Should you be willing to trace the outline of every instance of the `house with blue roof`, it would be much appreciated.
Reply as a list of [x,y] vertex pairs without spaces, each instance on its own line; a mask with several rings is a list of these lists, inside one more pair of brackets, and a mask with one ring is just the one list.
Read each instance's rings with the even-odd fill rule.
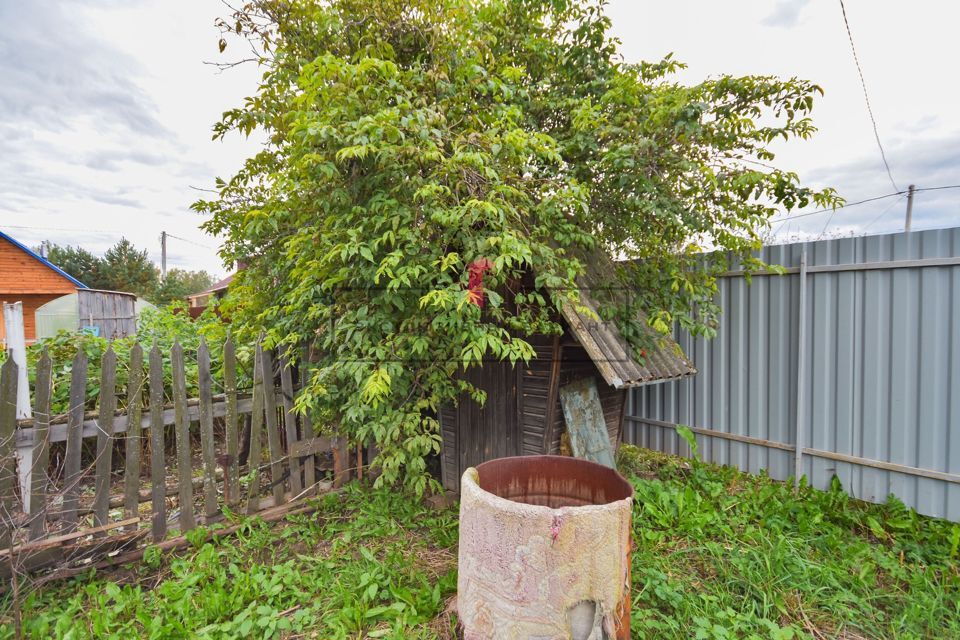
[[[29,344],[36,339],[36,326],[35,313],[39,307],[56,298],[87,288],[84,284],[9,235],[0,231],[0,300],[5,303],[22,302],[26,339]],[[0,323],[0,339],[5,339],[2,323]]]

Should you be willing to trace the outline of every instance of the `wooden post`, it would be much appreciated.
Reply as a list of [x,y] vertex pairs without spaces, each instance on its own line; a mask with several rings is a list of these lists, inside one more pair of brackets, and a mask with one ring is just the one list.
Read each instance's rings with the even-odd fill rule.
[[35,392],[36,404],[34,415],[34,465],[32,470],[31,493],[31,516],[29,522],[29,540],[35,540],[45,535],[45,520],[47,505],[47,499],[49,456],[49,438],[50,410],[52,386],[52,362],[45,347],[42,355],[37,363]]
[[26,419],[32,417],[29,388],[24,324],[22,302],[4,303],[3,307],[6,345],[10,356],[18,366],[18,378],[16,414],[17,419]]
[[166,535],[166,527],[164,439],[163,409],[164,393],[162,355],[155,341],[150,353],[149,364],[151,455],[152,512],[151,528],[154,542],[160,542]]
[[291,454],[294,443],[299,439],[294,408],[294,395],[291,370],[288,362],[284,359],[281,363],[281,388],[284,412],[284,422],[291,482],[291,493],[295,496],[299,496],[303,491],[303,479],[301,473],[301,466],[299,458],[295,457]]
[[[24,325],[22,302],[3,303],[6,346],[10,357],[18,365],[18,376],[16,418],[21,419],[32,417],[29,388]],[[16,448],[17,464],[20,492],[24,513],[30,513],[31,474],[33,465],[33,444]]]
[[88,358],[81,347],[73,360],[72,364],[64,470],[63,533],[69,533],[77,527],[77,511],[80,481],[82,477],[81,463],[82,434],[86,396],[86,384],[88,372]]
[[179,342],[175,342],[171,352],[174,404],[176,449],[179,492],[180,522],[181,533],[185,533],[194,528],[196,524],[193,512],[193,493],[191,467],[191,448],[189,438],[189,419],[187,413],[187,404],[183,349]]
[[263,369],[262,362],[263,358],[262,347],[258,344],[255,351],[253,395],[248,461],[248,471],[250,478],[246,510],[247,514],[255,514],[259,508],[261,447],[261,434],[263,426],[264,412],[264,394]]
[[110,475],[112,463],[113,430],[116,402],[116,354],[109,345],[101,360],[101,386],[99,400],[98,432],[97,436],[94,514],[94,526],[98,527],[107,524],[109,512]]
[[209,350],[205,341],[201,341],[198,352],[199,417],[203,466],[203,474],[204,512],[206,517],[210,518],[218,513],[216,479],[216,466],[213,427],[212,384]]
[[334,470],[333,487],[338,488],[342,487],[350,479],[349,458],[349,444],[347,439],[343,434],[339,434],[332,439],[332,446]]
[[275,506],[284,503],[283,460],[283,453],[280,439],[276,398],[276,392],[273,375],[273,362],[272,353],[268,350],[263,350],[261,362],[264,391],[264,403],[265,419],[271,464],[271,486]]
[[228,338],[224,346],[223,355],[223,367],[225,402],[225,419],[227,458],[225,473],[226,482],[230,485],[224,489],[229,499],[228,504],[237,504],[240,498],[239,487],[239,450],[238,427],[236,361],[235,348],[232,338]]
[[0,549],[11,546],[13,523],[12,516],[14,500],[14,487],[13,478],[15,473],[14,442],[16,423],[18,365],[11,357],[0,368]]
[[137,342],[130,351],[129,374],[127,392],[127,427],[125,445],[124,507],[126,517],[131,518],[139,514],[139,488],[141,467],[142,435],[141,419],[142,419],[144,373],[143,368],[143,349]]

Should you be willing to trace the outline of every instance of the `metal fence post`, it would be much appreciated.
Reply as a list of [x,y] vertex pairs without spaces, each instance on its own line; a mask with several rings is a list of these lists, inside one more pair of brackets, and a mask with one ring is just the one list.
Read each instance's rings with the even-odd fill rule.
[[803,467],[805,404],[806,335],[806,295],[807,261],[806,247],[804,246],[801,253],[799,277],[798,342],[796,414],[795,443],[795,488],[799,488],[800,479],[802,475]]

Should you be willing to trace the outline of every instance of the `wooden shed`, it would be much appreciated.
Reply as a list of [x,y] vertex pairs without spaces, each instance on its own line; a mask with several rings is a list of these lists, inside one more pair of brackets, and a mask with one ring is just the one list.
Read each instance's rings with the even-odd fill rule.
[[[0,301],[7,303],[22,302],[23,310],[25,337],[28,343],[35,341],[36,337],[35,312],[40,307],[53,299],[85,289],[85,285],[7,234],[0,232]],[[5,339],[2,323],[0,323],[0,339]]]
[[595,379],[608,435],[614,449],[621,440],[626,396],[629,388],[693,375],[697,370],[671,338],[656,336],[657,347],[648,351],[642,363],[638,361],[613,321],[597,320],[600,304],[596,298],[624,294],[601,284],[616,267],[604,254],[591,257],[587,275],[579,280],[582,310],[565,304],[562,313],[563,335],[526,338],[536,351],[536,357],[528,363],[488,362],[465,371],[464,378],[487,393],[487,401],[482,407],[465,394],[456,405],[443,406],[439,413],[443,441],[441,467],[442,483],[448,491],[458,492],[460,477],[467,468],[495,458],[518,455],[558,454],[566,426],[559,390],[566,385],[587,378]]

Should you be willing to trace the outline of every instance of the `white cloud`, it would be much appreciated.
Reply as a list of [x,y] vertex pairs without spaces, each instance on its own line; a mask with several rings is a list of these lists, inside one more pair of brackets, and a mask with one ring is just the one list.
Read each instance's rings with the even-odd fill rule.
[[780,0],[776,5],[773,11],[760,22],[766,26],[788,28],[796,26],[799,22],[800,14],[805,6],[809,3],[809,0]]
[[[257,141],[210,142],[211,127],[224,111],[255,91],[260,71],[247,64],[221,74],[202,62],[219,59],[214,18],[229,10],[215,0],[172,4],[163,0],[0,0],[0,142],[0,226],[30,245],[45,239],[60,243],[81,244],[100,253],[125,235],[159,262],[159,234],[164,230],[205,246],[218,243],[197,229],[202,220],[187,207],[201,194],[190,187],[210,188],[215,175],[228,176],[257,148]],[[816,80],[826,90],[813,116],[821,132],[810,141],[777,146],[777,163],[815,186],[835,186],[850,202],[891,191],[879,158],[839,10],[835,2],[744,0],[734,3],[682,0],[666,3],[612,0],[609,13],[627,61],[658,59],[670,51],[691,66],[680,77],[689,83],[722,73],[797,76]],[[897,182],[925,187],[960,183],[960,138],[953,115],[960,100],[960,84],[953,82],[952,62],[960,58],[960,41],[952,31],[960,19],[960,4],[918,0],[907,13],[895,0],[847,0],[847,6],[887,154]],[[841,231],[887,231],[902,223],[902,203],[879,202],[837,211],[829,226]],[[915,227],[960,224],[960,190],[920,192],[915,207]],[[169,265],[226,272],[211,250],[171,239]],[[818,214],[786,224],[791,233],[820,233],[827,218]]]

